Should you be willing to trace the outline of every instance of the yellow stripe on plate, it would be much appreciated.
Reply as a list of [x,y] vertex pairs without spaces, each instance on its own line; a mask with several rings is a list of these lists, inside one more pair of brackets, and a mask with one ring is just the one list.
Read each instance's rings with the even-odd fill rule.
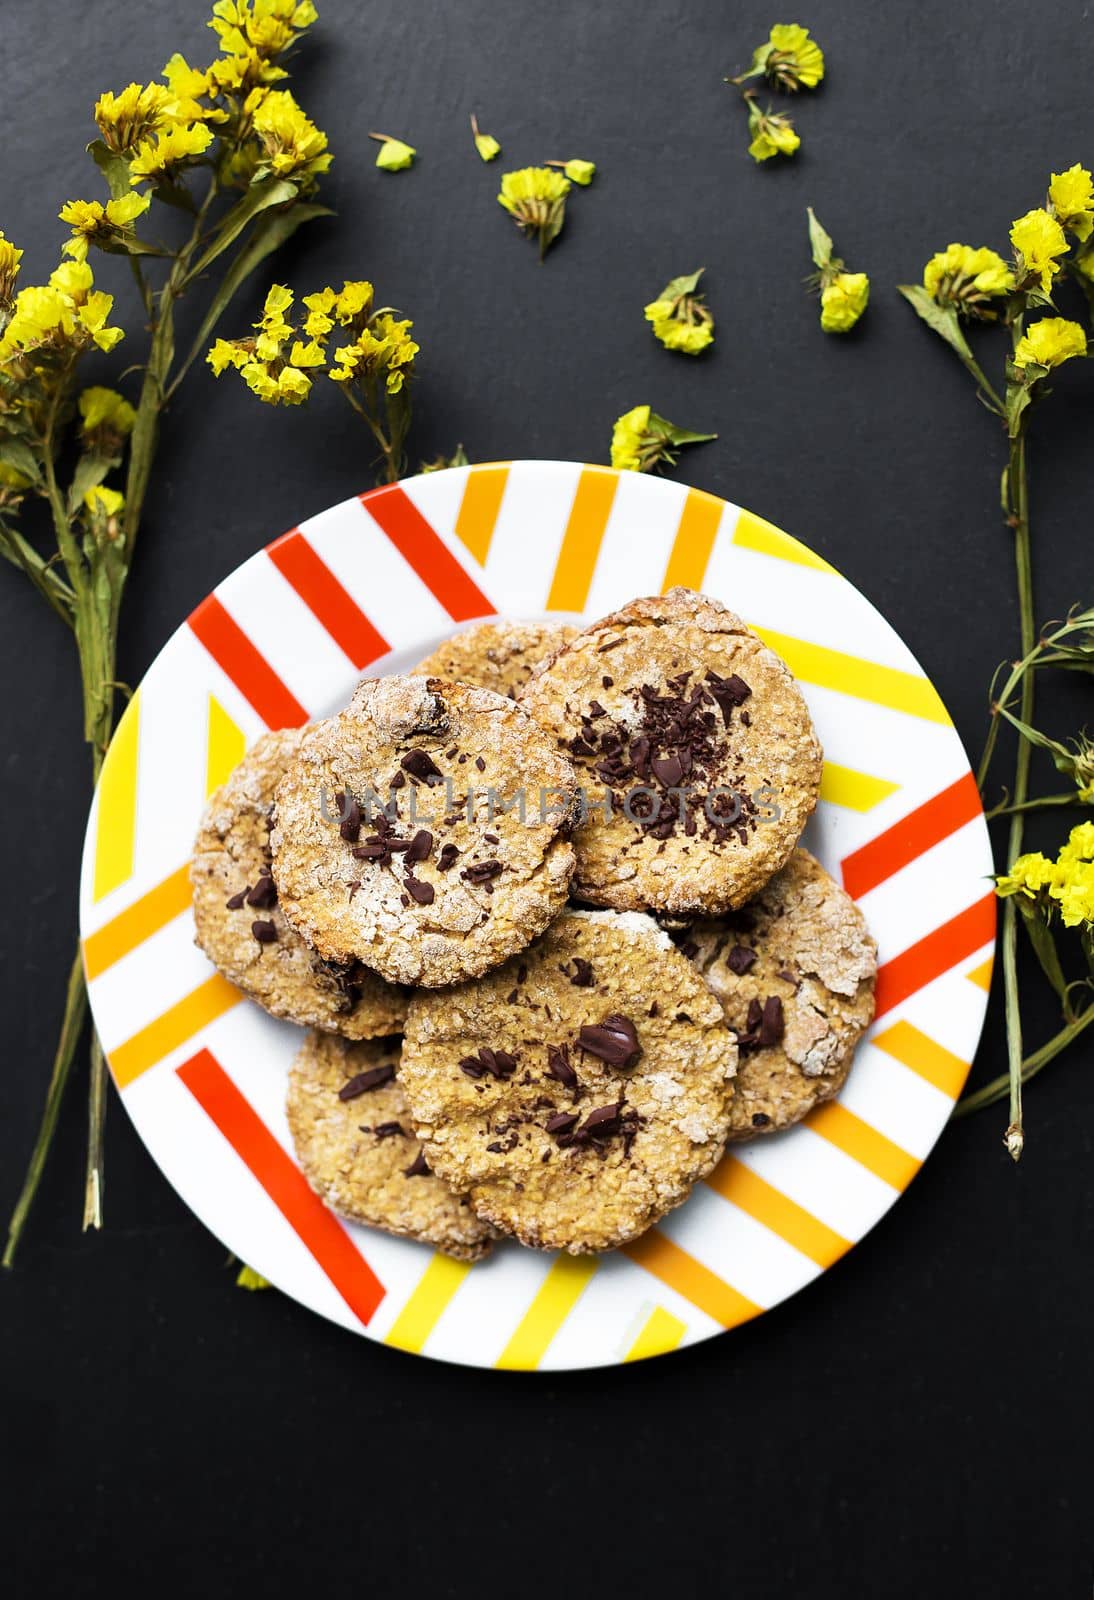
[[986,992],[990,990],[993,968],[993,957],[989,958],[965,975],[968,979]]
[[707,493],[691,489],[687,494],[670,553],[662,586],[662,593],[675,586],[681,586],[697,590],[701,589],[722,518],[724,502]]
[[805,1120],[803,1124],[898,1191],[903,1191],[919,1169],[921,1162],[916,1158],[837,1102],[830,1102],[817,1108]]
[[852,1243],[788,1197],[735,1157],[727,1155],[706,1181],[713,1189],[822,1268],[828,1268],[849,1249]]
[[763,627],[752,624],[756,633],[783,658],[793,674],[802,680],[933,722],[951,726],[951,720],[936,690],[926,678],[847,654]]
[[622,1253],[727,1329],[737,1325],[760,1313],[762,1308],[681,1248],[655,1227],[637,1240],[622,1247]]
[[188,908],[192,898],[188,864],[184,865],[97,931],[83,941],[83,952],[86,976],[90,982]]
[[208,700],[206,775],[206,798],[223,784],[243,759],[246,751],[246,736],[211,693]]
[[136,691],[119,723],[106,755],[99,783],[99,802],[93,874],[93,900],[97,902],[130,878],[134,868],[140,713],[140,694]]
[[677,1348],[687,1331],[687,1325],[662,1307],[658,1306],[651,1312],[634,1342],[623,1359],[625,1363],[641,1360],[667,1353]]
[[109,1054],[109,1063],[118,1088],[122,1089],[176,1048],[242,1000],[242,993],[218,973],[214,975]]
[[955,1099],[961,1091],[971,1065],[906,1020],[901,1020],[883,1032],[874,1036],[872,1043],[950,1097]]
[[455,526],[456,535],[481,566],[487,559],[509,473],[508,466],[475,467],[469,472]]
[[828,803],[861,813],[868,812],[899,789],[898,783],[831,762],[825,761],[822,771],[820,798]]
[[795,564],[834,574],[836,570],[821,557],[794,538],[771,524],[747,511],[741,510],[735,527],[732,542],[736,545]]
[[497,1368],[531,1370],[537,1368],[550,1344],[582,1294],[597,1268],[596,1258],[560,1255],[552,1265],[535,1297],[496,1363]]
[[610,470],[587,467],[581,471],[545,608],[580,612],[585,608],[603,537],[617,488],[618,474]]
[[433,1257],[386,1336],[385,1343],[412,1353],[420,1353],[438,1321],[471,1269],[471,1264],[453,1259],[438,1252]]

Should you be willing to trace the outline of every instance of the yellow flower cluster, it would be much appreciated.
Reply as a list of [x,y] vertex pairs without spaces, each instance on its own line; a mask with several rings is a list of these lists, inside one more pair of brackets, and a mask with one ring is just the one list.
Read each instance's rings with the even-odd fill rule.
[[996,878],[996,892],[1001,898],[1017,894],[1033,901],[1046,892],[1048,900],[1058,906],[1064,926],[1094,926],[1094,822],[1085,822],[1072,829],[1068,841],[1061,847],[1055,862],[1038,852],[1018,856],[1008,873]]
[[650,405],[640,405],[621,415],[614,424],[611,446],[611,464],[615,469],[641,471],[643,448],[647,439],[651,410]]
[[1014,274],[1001,257],[990,248],[975,248],[959,243],[952,243],[944,250],[933,255],[924,268],[923,283],[930,297],[943,307],[953,307],[960,315],[990,318],[995,314],[987,304],[990,300],[1010,293],[1014,287]]
[[611,465],[618,470],[651,472],[662,462],[674,464],[679,447],[711,441],[717,435],[700,433],[679,427],[653,411],[647,403],[632,408],[617,419],[614,425],[611,446]]
[[1059,258],[1067,253],[1068,245],[1062,226],[1050,212],[1042,208],[1036,208],[1015,221],[1010,231],[1010,237],[1018,262],[1020,283],[1038,282],[1043,292],[1048,293],[1060,268]]
[[831,333],[847,333],[854,327],[865,311],[869,300],[870,283],[867,274],[859,272],[853,273],[841,271],[821,290],[821,326],[823,331]]
[[350,341],[336,348],[328,376],[341,386],[376,380],[388,396],[402,392],[420,347],[410,337],[412,322],[396,318],[389,309],[374,310],[373,286],[364,280],[344,283],[341,292],[328,288],[302,298],[306,315],[299,331],[289,317],[294,301],[293,292],[281,284],[271,287],[253,338],[231,341],[218,338],[205,358],[217,377],[230,367],[238,371],[257,397],[269,403],[300,404],[312,390],[312,372],[327,365],[327,341],[336,327],[348,330]]
[[134,193],[103,203],[96,201],[69,201],[60,212],[58,217],[72,227],[72,237],[63,246],[64,252],[80,262],[86,260],[90,243],[109,248],[114,241],[132,233],[132,225],[136,218],[148,209],[151,203],[151,197]]
[[107,320],[113,307],[113,296],[95,289],[92,269],[84,262],[68,261],[56,269],[45,286],[34,286],[21,290],[15,299],[10,319],[0,339],[0,361],[31,356],[38,352],[69,350],[77,352],[93,345],[104,351],[110,351],[125,335],[121,328],[108,326]]
[[1079,241],[1086,241],[1094,230],[1094,177],[1078,163],[1061,174],[1052,174],[1048,195],[1051,208],[1062,226],[1072,232]]
[[1033,365],[1052,368],[1076,356],[1085,356],[1087,352],[1087,337],[1081,325],[1071,320],[1056,317],[1041,319],[1030,326],[1019,341],[1013,356],[1014,365],[1022,370]]
[[762,112],[753,103],[749,113],[749,132],[753,135],[747,151],[758,164],[777,155],[791,156],[800,148],[801,141],[788,115],[782,113]]
[[762,55],[763,71],[777,86],[792,92],[801,87],[815,88],[823,78],[825,69],[823,52],[810,35],[807,29],[797,24],[775,25],[771,28],[768,44],[757,52],[757,62]]
[[10,304],[19,272],[23,251],[12,244],[0,230],[0,309],[5,308]]
[[305,180],[327,171],[333,158],[327,151],[328,137],[314,125],[288,91],[271,90],[264,95],[253,113],[253,127],[261,142],[264,152],[264,165],[277,176]]
[[396,138],[387,137],[382,139],[380,149],[377,154],[375,164],[378,169],[394,172],[404,170],[412,166],[417,153],[414,147],[403,141]]
[[218,35],[221,52],[234,57],[243,58],[254,55],[267,62],[288,50],[302,31],[317,21],[318,12],[310,0],[218,0],[208,26]]
[[[78,408],[80,416],[80,431],[85,438],[106,446],[119,442],[130,434],[136,419],[135,409],[120,393],[107,387],[91,386],[81,392],[78,399]],[[107,447],[103,453],[113,453]]]
[[672,280],[655,300],[644,307],[644,314],[656,338],[668,349],[696,356],[710,346],[714,337],[714,319],[702,295],[696,293],[703,269]]
[[563,227],[566,198],[571,188],[570,182],[563,174],[548,167],[530,167],[506,173],[502,177],[498,203],[509,213],[525,236],[539,238],[541,258]]

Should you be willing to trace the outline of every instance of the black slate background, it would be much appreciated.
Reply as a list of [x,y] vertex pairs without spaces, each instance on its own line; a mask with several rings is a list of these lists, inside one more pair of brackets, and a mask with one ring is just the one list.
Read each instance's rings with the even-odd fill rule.
[[[100,1595],[127,1581],[170,1594],[345,1592],[453,1595],[518,1592],[535,1583],[581,1592],[825,1595],[1064,1597],[1089,1593],[1091,1051],[1076,1050],[1028,1093],[1029,1153],[1015,1171],[1001,1148],[1002,1110],[954,1126],[891,1217],[821,1282],[769,1316],[696,1350],[639,1368],[542,1379],[457,1370],[368,1346],[273,1294],[238,1293],[223,1254],[160,1177],[115,1103],[109,1121],[107,1231],[79,1236],[84,1084],[75,1086],[17,1272],[0,1283],[4,1589],[20,1596]],[[924,0],[914,8],[814,1],[802,14],[829,54],[830,79],[796,108],[806,145],[796,161],[760,171],[746,158],[744,116],[723,83],[778,16],[761,5],[500,0],[326,0],[292,83],[338,155],[323,194],[340,214],[302,234],[276,271],[301,289],[362,275],[415,317],[423,349],[414,453],[606,459],[612,419],[640,400],[721,439],[686,456],[680,476],[751,507],[815,545],[885,610],[935,679],[971,749],[982,739],[987,679],[1016,636],[1009,548],[997,513],[1001,442],[961,371],[892,292],[952,237],[1004,245],[1009,220],[1040,201],[1049,170],[1094,157],[1089,4]],[[70,642],[9,570],[0,574],[3,1091],[0,1211],[13,1204],[38,1114],[74,927],[74,891],[87,797]],[[123,627],[122,675],[136,682],[180,618],[249,552],[302,517],[367,485],[371,465],[355,420],[329,397],[306,412],[273,412],[196,371],[171,414]],[[52,218],[65,198],[99,193],[82,149],[96,92],[151,76],[176,47],[200,62],[211,48],[199,4],[4,0],[0,15],[0,226],[26,249],[26,281],[43,278],[65,231]],[[1093,373],[1074,363],[1035,429],[1033,472],[1040,616],[1089,598]],[[598,161],[596,187],[573,195],[565,236],[542,270],[493,200],[500,169],[573,153]],[[875,299],[860,335],[825,340],[806,295],[805,204],[812,202],[851,265],[871,273]],[[647,334],[640,309],[667,277],[705,262],[719,342],[699,364],[663,353]],[[372,169],[371,127],[407,136],[422,152],[416,169],[393,178]],[[498,167],[478,163],[465,128],[472,107],[506,147]],[[1004,1062],[998,998],[975,1071],[985,1079]],[[1076,687],[1061,729],[1085,714]],[[1030,1003],[1035,1034],[1053,1020]]]

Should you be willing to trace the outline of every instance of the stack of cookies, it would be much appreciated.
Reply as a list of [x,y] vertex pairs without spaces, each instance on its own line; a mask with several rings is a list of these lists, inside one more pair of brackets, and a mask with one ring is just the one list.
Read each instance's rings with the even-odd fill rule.
[[803,697],[784,663],[732,612],[708,596],[679,589],[631,604],[587,628],[493,622],[456,635],[409,674],[364,680],[340,716],[261,738],[206,809],[192,867],[197,941],[222,972],[271,1013],[312,1029],[290,1072],[287,1115],[301,1166],[313,1188],[341,1215],[475,1260],[501,1235],[531,1247],[597,1253],[631,1241],[683,1200],[732,1142],[785,1129],[840,1089],[872,1012],[877,950],[855,905],[797,841],[817,801],[822,755]]

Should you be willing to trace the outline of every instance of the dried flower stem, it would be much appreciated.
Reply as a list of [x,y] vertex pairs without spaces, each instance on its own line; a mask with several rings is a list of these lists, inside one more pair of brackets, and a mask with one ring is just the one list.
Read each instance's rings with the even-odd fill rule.
[[[1059,1032],[1021,1063],[1020,1076],[1022,1085],[1031,1080],[1039,1071],[1073,1042],[1094,1019],[1094,1004],[1061,1028]],[[1011,1091],[1011,1074],[1009,1070],[974,1092],[963,1097],[953,1112],[956,1119],[996,1103]]]

